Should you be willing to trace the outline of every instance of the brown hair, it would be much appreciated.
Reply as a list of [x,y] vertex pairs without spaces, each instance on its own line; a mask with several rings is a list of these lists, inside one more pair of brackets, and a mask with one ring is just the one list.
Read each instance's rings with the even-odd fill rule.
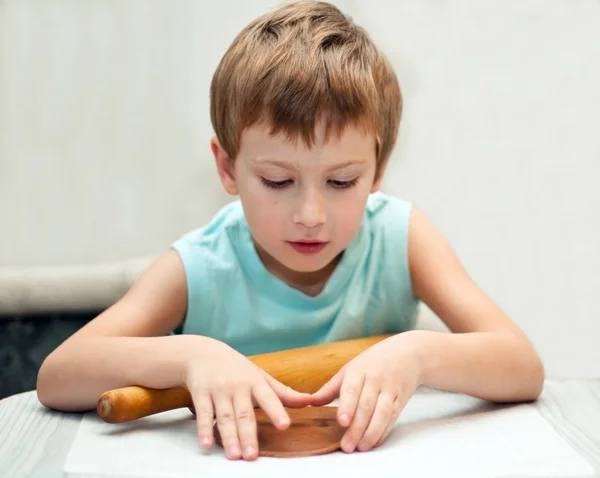
[[273,134],[283,131],[288,139],[303,138],[307,145],[314,144],[315,124],[321,119],[325,122],[326,134],[333,130],[339,133],[350,123],[363,126],[376,135],[377,175],[381,174],[395,144],[402,110],[402,97],[396,76],[386,57],[373,43],[364,29],[358,26],[333,5],[318,1],[301,1],[283,6],[253,21],[239,33],[223,57],[214,74],[211,85],[211,120],[217,137],[228,156],[233,159],[237,156],[242,130],[260,121],[271,128]]

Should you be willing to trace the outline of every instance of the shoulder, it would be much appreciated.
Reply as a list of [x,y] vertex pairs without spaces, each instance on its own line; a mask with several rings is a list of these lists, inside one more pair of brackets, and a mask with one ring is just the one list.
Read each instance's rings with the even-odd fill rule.
[[409,238],[411,218],[414,208],[411,201],[381,192],[371,193],[368,198],[362,234],[368,236],[370,261],[378,264],[380,277],[385,277],[385,281],[396,287],[411,286],[408,260]]
[[208,224],[202,227],[189,231],[172,243],[170,249],[175,251],[179,256],[184,268],[190,295],[197,293],[197,291],[205,289],[215,280],[215,274],[227,274],[238,269],[239,261],[238,243],[240,242],[245,225],[245,218],[240,201],[235,201],[226,205],[219,210]]
[[379,237],[385,244],[384,250],[389,252],[388,256],[403,256],[403,263],[408,269],[416,294],[422,298],[430,296],[429,291],[434,288],[443,286],[443,281],[451,280],[456,281],[458,277],[465,277],[464,269],[452,249],[448,241],[427,215],[410,201],[378,192],[370,196],[367,207],[367,216],[370,220],[371,237]]
[[415,208],[411,217],[408,240],[408,256],[409,268],[415,292],[447,325],[455,326],[456,319],[448,321],[457,311],[467,312],[462,308],[467,304],[466,299],[475,302],[477,297],[481,298],[483,294],[471,279],[445,236],[424,212]]
[[194,229],[184,234],[172,243],[172,248],[180,254],[184,260],[188,254],[201,251],[212,252],[217,254],[227,248],[230,244],[230,239],[233,233],[236,233],[245,220],[241,203],[237,200],[223,206],[215,215],[207,225]]
[[411,264],[411,268],[415,274],[425,270],[429,272],[447,270],[456,270],[461,268],[461,264],[451,247],[448,241],[432,221],[424,212],[417,208],[413,208],[411,215],[408,232],[409,250],[409,259]]
[[365,224],[372,238],[379,238],[387,243],[393,248],[405,246],[408,239],[408,235],[411,218],[413,210],[413,204],[411,201],[397,197],[381,192],[377,192],[370,195],[367,202],[365,218]]
[[391,217],[400,215],[409,217],[413,205],[411,201],[378,191],[369,195],[366,210],[367,215],[372,219],[391,219]]

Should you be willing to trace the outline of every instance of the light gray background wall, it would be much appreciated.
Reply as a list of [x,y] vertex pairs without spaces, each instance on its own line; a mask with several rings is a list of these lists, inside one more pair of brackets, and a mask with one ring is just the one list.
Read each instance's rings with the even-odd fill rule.
[[[444,232],[477,282],[504,308],[534,341],[552,378],[600,377],[600,277],[600,193],[596,184],[600,178],[600,3],[596,1],[395,1],[334,1],[370,31],[374,39],[385,49],[397,69],[405,96],[405,113],[398,145],[383,190],[413,200]],[[72,308],[106,304],[118,297],[149,260],[182,233],[206,222],[218,207],[230,199],[221,190],[209,151],[208,89],[212,72],[230,41],[248,21],[280,2],[222,0],[208,4],[196,1],[150,2],[142,1],[0,0],[0,311],[34,310],[41,305]]]

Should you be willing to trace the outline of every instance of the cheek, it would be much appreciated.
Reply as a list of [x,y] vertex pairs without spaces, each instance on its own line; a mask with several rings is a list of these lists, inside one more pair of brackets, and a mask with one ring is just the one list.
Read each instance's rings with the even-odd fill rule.
[[344,211],[342,219],[342,224],[339,225],[346,231],[353,232],[357,230],[364,217],[364,206],[361,202],[357,204],[348,204]]
[[248,194],[244,199],[246,206],[245,213],[250,228],[254,236],[261,239],[261,242],[268,242],[277,236],[276,232],[281,228],[285,214],[280,200],[275,199],[259,192],[257,195]]
[[350,236],[355,234],[363,221],[368,196],[368,192],[359,190],[354,194],[345,196],[336,206],[334,213],[336,228],[339,232],[345,236]]

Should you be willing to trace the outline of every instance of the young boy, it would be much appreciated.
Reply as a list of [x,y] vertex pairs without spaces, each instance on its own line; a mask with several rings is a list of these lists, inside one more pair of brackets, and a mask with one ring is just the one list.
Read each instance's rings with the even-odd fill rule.
[[[124,297],[67,340],[46,359],[39,372],[37,392],[42,405],[63,410],[93,410],[101,392],[133,384],[159,389],[185,384],[193,396],[201,446],[208,447],[213,442],[212,425],[216,418],[228,458],[253,460],[258,454],[254,406],[261,406],[280,429],[290,425],[285,408],[326,404],[339,397],[338,421],[348,429],[342,441],[343,451],[366,451],[382,442],[418,385],[455,391],[494,401],[533,401],[541,392],[544,374],[540,359],[523,333],[471,280],[440,233],[423,214],[408,202],[377,192],[396,139],[402,105],[400,87],[391,66],[364,31],[332,5],[320,2],[302,2],[283,6],[253,22],[240,33],[221,60],[211,85],[211,116],[216,135],[211,144],[220,178],[226,191],[241,198],[222,209],[209,225],[183,236],[139,277]],[[353,359],[316,394],[301,394],[282,385],[246,359],[247,355],[385,333],[394,334]],[[414,330],[417,308],[421,300],[437,314],[453,333]]]

